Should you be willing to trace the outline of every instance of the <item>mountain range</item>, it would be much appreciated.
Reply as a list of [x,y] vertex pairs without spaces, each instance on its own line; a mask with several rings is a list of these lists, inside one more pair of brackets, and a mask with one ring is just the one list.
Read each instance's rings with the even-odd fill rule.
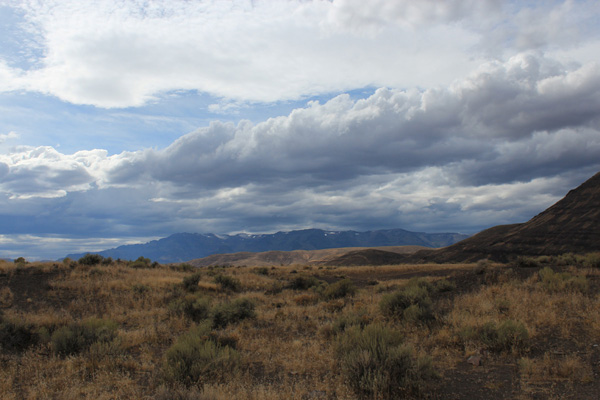
[[[215,254],[223,254],[241,252],[252,252],[312,250],[353,247],[368,247],[413,245],[434,248],[448,246],[469,236],[457,233],[433,233],[413,232],[401,229],[378,230],[365,232],[349,231],[329,231],[318,229],[306,229],[287,232],[279,232],[272,234],[259,234],[253,235],[247,234],[225,235],[190,233],[177,233],[165,238],[142,244],[126,245],[93,253],[114,259],[133,260],[143,256],[162,263],[182,262],[205,257]],[[78,259],[87,253],[66,255],[69,259]]]

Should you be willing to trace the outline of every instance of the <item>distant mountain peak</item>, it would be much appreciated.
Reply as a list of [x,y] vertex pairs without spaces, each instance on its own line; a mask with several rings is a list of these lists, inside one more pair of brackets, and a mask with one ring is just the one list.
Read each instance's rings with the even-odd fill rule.
[[[142,244],[121,246],[116,248],[97,252],[103,256],[131,260],[143,256],[162,263],[182,262],[205,257],[210,255],[243,252],[287,251],[298,250],[315,250],[348,247],[365,247],[414,245],[428,247],[440,247],[452,244],[468,236],[456,233],[432,233],[412,232],[401,229],[393,229],[362,232],[326,230],[312,228],[271,234],[255,234],[241,233],[234,235],[218,235],[211,233],[177,233],[165,238]],[[78,259],[86,253],[68,255],[69,258]]]

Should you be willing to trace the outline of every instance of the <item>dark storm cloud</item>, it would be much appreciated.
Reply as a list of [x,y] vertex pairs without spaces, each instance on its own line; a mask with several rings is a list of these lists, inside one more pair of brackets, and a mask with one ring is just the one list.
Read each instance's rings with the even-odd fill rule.
[[450,174],[458,176],[463,184],[501,183],[528,180],[595,163],[600,141],[598,130],[600,103],[600,67],[590,65],[568,72],[558,64],[533,55],[521,55],[504,64],[490,64],[448,89],[439,88],[424,91],[379,89],[368,99],[353,101],[345,94],[323,104],[313,103],[284,117],[273,118],[256,125],[244,121],[238,125],[217,123],[184,136],[164,150],[151,150],[122,158],[109,170],[108,183],[126,183],[146,179],[204,190],[237,187],[249,184],[276,185],[280,190],[296,187],[316,187],[363,176],[410,172],[433,166],[442,167]]
[[159,236],[178,231],[227,233],[240,231],[263,232],[310,227],[368,229],[399,227],[424,231],[460,231],[470,233],[498,223],[520,222],[532,217],[600,168],[600,95],[600,69],[594,63],[571,69],[538,55],[530,54],[516,56],[504,64],[490,63],[447,88],[399,90],[382,88],[366,99],[355,100],[343,94],[323,104],[312,102],[288,115],[253,124],[244,120],[238,124],[216,122],[179,138],[165,149],[148,149],[108,156],[106,151],[96,150],[64,155],[50,147],[22,148],[0,159],[7,167],[0,168],[4,223],[14,215],[21,215],[24,228],[13,233],[57,232],[59,223],[80,235],[121,236]]

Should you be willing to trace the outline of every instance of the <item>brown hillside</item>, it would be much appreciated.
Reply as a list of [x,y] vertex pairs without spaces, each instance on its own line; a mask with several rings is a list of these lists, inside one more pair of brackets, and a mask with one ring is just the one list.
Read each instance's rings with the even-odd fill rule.
[[[598,173],[575,189],[571,190],[566,196],[555,204],[525,223],[492,227],[458,243],[439,250],[424,250],[399,259],[397,255],[389,255],[388,263],[440,262],[444,263],[469,262],[485,259],[505,262],[520,256],[558,255],[569,252],[582,253],[600,251],[600,173]],[[355,258],[363,258],[363,263],[375,265],[385,263],[382,254],[359,253],[354,254]],[[331,264],[338,265],[335,259]]]
[[[341,248],[318,250],[273,251],[255,253],[249,252],[241,252],[229,254],[218,254],[190,261],[190,264],[197,267],[201,267],[219,265],[226,265],[239,266],[243,265],[262,266],[275,266],[299,264],[329,264],[329,261],[343,257],[349,253],[353,253],[367,249],[363,248],[358,248]],[[378,251],[395,256],[399,254],[412,254],[426,248],[422,246],[408,245],[410,246],[389,246],[370,248],[368,250]],[[350,264],[357,265],[355,262]]]
[[456,244],[437,251],[415,255],[427,261],[447,262],[464,261],[474,261],[484,258],[501,261],[505,261],[520,256],[556,255],[569,252],[580,253],[600,251],[600,173],[598,173],[575,189],[571,190],[565,197],[526,223],[493,227]]
[[344,266],[380,265],[390,265],[403,263],[408,253],[399,253],[377,249],[363,249],[361,250],[354,250],[326,262],[327,265]]

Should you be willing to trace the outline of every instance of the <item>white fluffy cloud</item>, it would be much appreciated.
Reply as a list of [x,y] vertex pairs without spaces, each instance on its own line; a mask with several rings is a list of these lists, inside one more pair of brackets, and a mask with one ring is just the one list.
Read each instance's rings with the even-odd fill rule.
[[17,139],[19,136],[16,132],[12,131],[6,134],[0,134],[0,144],[4,143],[5,141],[13,139]]
[[28,200],[32,210],[47,204],[43,198],[60,197],[61,216],[81,227],[97,224],[93,228],[104,233],[117,228],[126,233],[179,230],[229,232],[240,230],[267,231],[301,226],[346,227],[400,226],[421,229],[474,231],[499,222],[517,222],[530,217],[599,169],[600,139],[600,69],[594,63],[571,69],[536,54],[521,54],[503,63],[489,63],[447,88],[420,90],[380,89],[366,99],[354,100],[343,94],[323,104],[312,102],[288,115],[253,124],[244,120],[238,124],[216,122],[179,138],[165,149],[148,149],[111,155],[102,150],[82,151],[67,156],[50,147],[20,148],[0,157],[0,191],[5,195],[5,204]]
[[[11,67],[0,58],[0,90],[28,90],[49,94],[71,103],[110,107],[140,106],[172,90],[194,90],[233,100],[270,102],[348,90],[360,87],[431,87],[437,84],[447,85],[456,77],[473,67],[491,51],[498,56],[513,55],[515,50],[573,47],[573,43],[599,42],[590,16],[597,7],[595,2],[533,5],[523,10],[513,10],[508,3],[496,1],[373,1],[367,6],[357,0],[303,1],[172,2],[168,1],[87,2],[63,0],[42,2],[30,1],[21,3],[30,47],[35,47],[41,55],[29,69]],[[532,18],[530,14],[551,16],[551,24],[544,18]]]

